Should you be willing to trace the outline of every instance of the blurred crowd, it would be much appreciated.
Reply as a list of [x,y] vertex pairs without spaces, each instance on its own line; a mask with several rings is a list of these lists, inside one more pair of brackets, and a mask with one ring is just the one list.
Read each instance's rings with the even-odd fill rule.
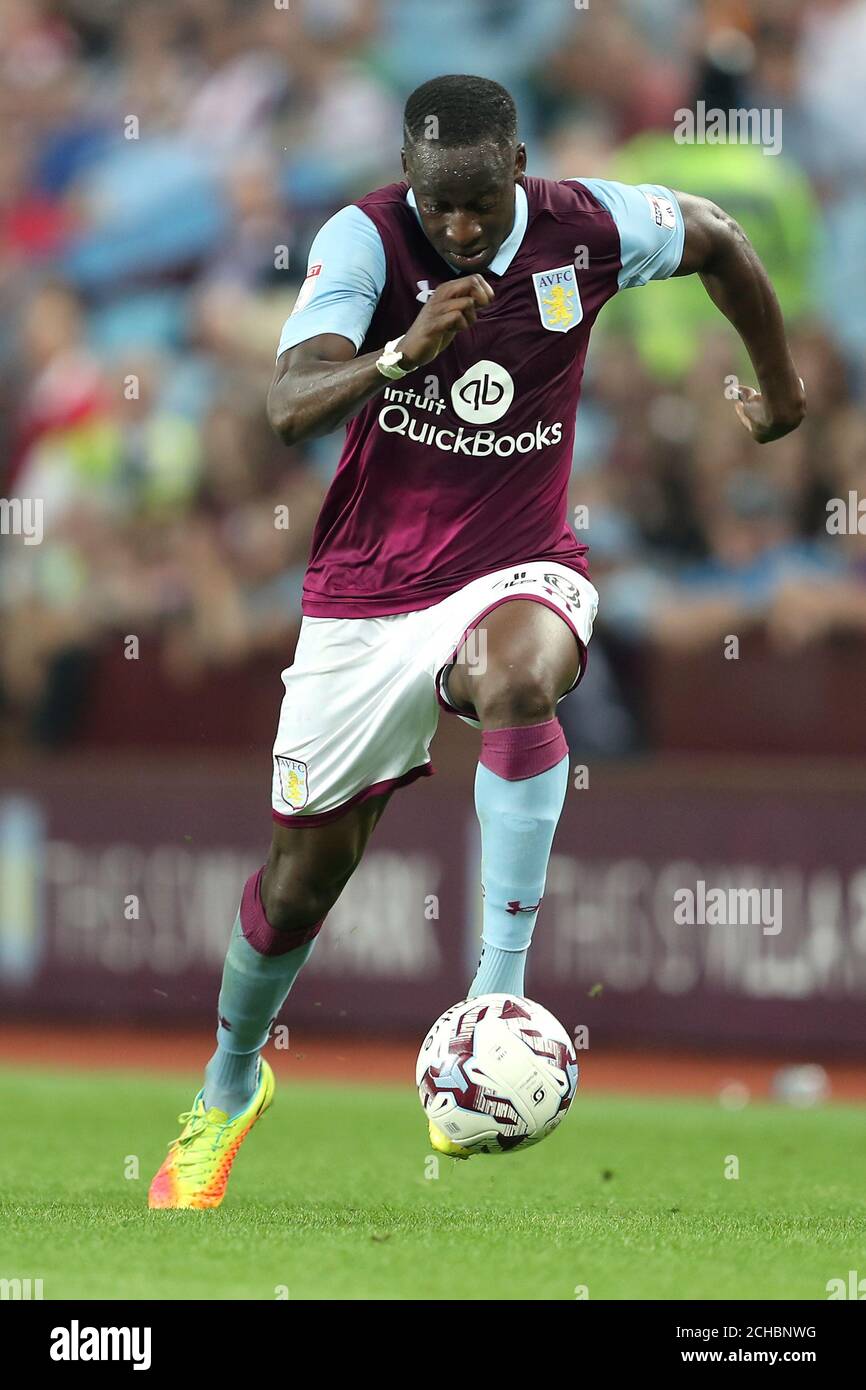
[[[399,175],[400,115],[407,92],[435,73],[471,70],[501,80],[516,95],[533,173],[657,182],[713,197],[742,221],[777,283],[808,396],[809,417],[795,435],[759,451],[735,418],[736,381],[753,381],[736,341],[697,283],[682,280],[622,294],[604,313],[591,349],[575,449],[572,504],[603,598],[599,651],[585,683],[580,736],[611,752],[635,745],[639,724],[606,652],[651,644],[693,651],[756,628],[783,651],[866,630],[866,536],[853,525],[828,529],[828,500],[866,497],[866,126],[859,113],[866,52],[865,0],[497,0],[10,0],[0,3],[0,498],[43,498],[43,541],[0,536],[0,725],[7,740],[75,741],[75,691],[110,641],[150,637],[169,682],[187,682],[261,654],[284,666],[299,622],[300,587],[312,524],[340,453],[338,436],[288,451],[269,434],[263,406],[281,326],[295,299],[314,232],[336,208]],[[766,155],[758,145],[683,145],[674,140],[675,113],[702,100],[712,109],[757,108],[783,111],[782,153]]]

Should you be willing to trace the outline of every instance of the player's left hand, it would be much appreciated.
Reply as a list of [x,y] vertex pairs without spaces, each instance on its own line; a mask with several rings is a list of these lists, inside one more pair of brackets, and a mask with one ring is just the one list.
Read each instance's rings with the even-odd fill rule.
[[[740,420],[756,442],[761,444],[773,441],[786,435],[798,427],[805,413],[805,398],[804,394],[792,409],[781,418],[774,417],[761,393],[752,387],[740,386],[735,408]],[[802,379],[798,381],[803,394],[804,390]]]

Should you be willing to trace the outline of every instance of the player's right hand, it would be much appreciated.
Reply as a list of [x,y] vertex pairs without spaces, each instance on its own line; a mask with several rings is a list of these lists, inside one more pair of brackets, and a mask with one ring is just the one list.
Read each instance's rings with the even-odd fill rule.
[[438,287],[427,301],[399,344],[405,365],[412,369],[429,363],[450,344],[458,332],[470,328],[475,324],[478,310],[490,305],[494,297],[493,289],[481,275],[477,274],[447,282]]

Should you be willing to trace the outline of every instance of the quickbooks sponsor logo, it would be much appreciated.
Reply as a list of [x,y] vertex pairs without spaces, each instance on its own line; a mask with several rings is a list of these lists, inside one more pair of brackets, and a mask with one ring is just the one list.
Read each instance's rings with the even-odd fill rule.
[[562,442],[562,425],[559,421],[549,426],[537,421],[533,430],[516,435],[497,435],[491,429],[471,433],[460,427],[456,430],[439,428],[435,422],[414,419],[406,407],[397,403],[383,406],[378,416],[378,423],[384,432],[398,434],[413,441],[445,451],[476,457],[496,455],[504,458],[515,453],[526,454]]
[[109,1327],[81,1326],[77,1319],[73,1319],[69,1327],[59,1326],[52,1329],[51,1334],[50,1358],[55,1361],[132,1361],[134,1370],[148,1370],[151,1365],[151,1341],[152,1329],[148,1327]]
[[452,406],[459,418],[473,425],[492,424],[506,414],[514,399],[515,389],[513,380],[509,372],[499,364],[488,359],[482,359],[471,366],[453,385],[451,391]]

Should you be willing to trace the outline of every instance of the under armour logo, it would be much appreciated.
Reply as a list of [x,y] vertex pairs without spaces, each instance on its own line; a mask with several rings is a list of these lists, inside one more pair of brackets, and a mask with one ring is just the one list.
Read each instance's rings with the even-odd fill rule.
[[419,292],[416,296],[417,301],[424,304],[431,298],[434,292],[430,287],[429,279],[416,281]]
[[541,900],[533,905],[522,905],[518,900],[508,901],[506,908],[507,912],[511,915],[515,915],[520,912],[536,912],[540,907]]

